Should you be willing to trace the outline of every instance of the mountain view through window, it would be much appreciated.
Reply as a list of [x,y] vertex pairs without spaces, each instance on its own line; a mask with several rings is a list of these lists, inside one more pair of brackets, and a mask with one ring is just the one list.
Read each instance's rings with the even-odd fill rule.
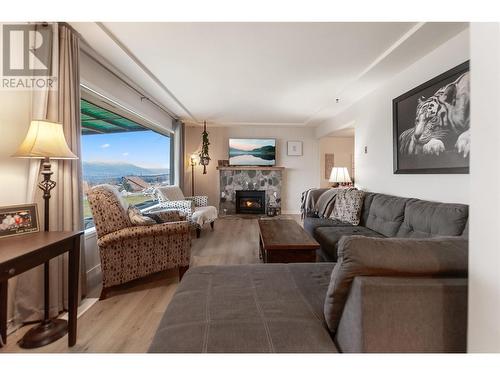
[[88,190],[95,185],[108,184],[115,186],[125,200],[130,204],[142,209],[155,204],[154,193],[156,187],[170,184],[170,153],[171,141],[170,137],[148,129],[130,120],[104,109],[82,100],[82,155],[85,229],[93,227],[92,213],[86,197]]

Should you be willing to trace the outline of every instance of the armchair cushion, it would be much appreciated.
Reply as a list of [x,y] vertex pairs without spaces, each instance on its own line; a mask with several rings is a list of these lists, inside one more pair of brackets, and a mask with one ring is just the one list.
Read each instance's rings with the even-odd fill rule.
[[115,243],[132,239],[136,239],[159,236],[171,236],[179,234],[189,234],[189,226],[187,222],[183,221],[181,222],[171,222],[162,224],[158,224],[146,226],[138,226],[126,228],[110,233],[98,239],[97,243],[99,247],[105,247]]
[[338,260],[331,274],[331,279],[326,296],[324,308],[325,320],[330,331],[334,334],[337,329],[353,279],[357,276],[399,276],[422,277],[467,277],[468,251],[467,240],[459,237],[438,237],[429,239],[371,238],[360,236],[347,236],[341,238],[338,244]]

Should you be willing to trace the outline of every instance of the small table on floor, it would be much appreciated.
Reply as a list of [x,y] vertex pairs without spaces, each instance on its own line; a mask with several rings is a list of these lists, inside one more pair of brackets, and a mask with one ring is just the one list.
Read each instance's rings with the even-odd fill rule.
[[260,238],[260,258],[266,263],[283,263],[306,262],[316,262],[316,251],[320,246],[295,220],[269,219],[258,219]]
[[80,238],[83,231],[69,231],[67,232],[42,232],[16,236],[0,239],[0,335],[4,345],[7,341],[7,305],[8,279],[20,274],[64,253],[69,251],[68,292],[68,346],[75,346],[77,334],[77,318],[80,251]]

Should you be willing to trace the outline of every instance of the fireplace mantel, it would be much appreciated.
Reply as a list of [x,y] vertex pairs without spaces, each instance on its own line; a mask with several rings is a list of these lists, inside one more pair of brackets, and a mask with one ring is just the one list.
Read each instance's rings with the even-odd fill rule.
[[270,166],[229,166],[225,167],[217,167],[217,170],[232,170],[236,171],[247,170],[284,170],[285,168],[286,167]]

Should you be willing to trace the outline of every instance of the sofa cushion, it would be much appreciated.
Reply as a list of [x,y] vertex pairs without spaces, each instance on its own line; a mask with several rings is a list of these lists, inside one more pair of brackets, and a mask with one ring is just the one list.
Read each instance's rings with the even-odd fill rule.
[[468,206],[461,204],[452,204],[433,202],[421,200],[414,200],[407,203],[405,209],[404,220],[396,236],[408,238],[423,238],[441,236],[461,236],[465,229],[468,217]]
[[395,237],[403,221],[406,203],[412,199],[405,198],[381,194],[375,194],[373,197],[366,220],[366,227],[382,234],[387,237]]
[[303,224],[304,230],[310,234],[311,236],[315,237],[315,229],[319,227],[333,227],[344,226],[351,227],[352,225],[347,223],[343,223],[337,220],[330,219],[326,218],[312,217],[305,217]]
[[343,353],[440,353],[466,352],[467,330],[467,278],[403,277],[393,277],[357,276],[353,280],[335,336],[335,342],[339,350]]
[[369,210],[370,208],[374,197],[380,194],[369,192],[365,192],[362,209],[360,217],[360,221],[359,225],[366,226],[367,218],[368,220]]
[[321,246],[323,252],[329,260],[333,262],[337,261],[337,246],[338,242],[342,236],[359,235],[369,237],[374,237],[383,238],[384,236],[368,228],[359,226],[344,226],[342,227],[320,227],[315,230],[315,238]]
[[241,353],[260,352],[337,352],[336,346],[325,328],[322,307],[334,263],[311,264],[277,264],[222,266],[207,266],[192,268],[186,273],[164,315],[148,352],[237,352]]
[[359,224],[362,206],[363,204],[364,192],[356,189],[344,189],[337,193],[333,209],[331,216],[332,219],[337,220],[348,223],[353,225],[357,225]]
[[466,277],[468,264],[468,243],[466,239],[459,237],[440,237],[424,239],[390,238],[369,238],[361,236],[342,237],[338,245],[338,260],[332,272],[330,284],[326,296],[324,309],[325,319],[329,329],[334,335],[343,312],[344,306],[354,278],[358,276],[439,277]]

